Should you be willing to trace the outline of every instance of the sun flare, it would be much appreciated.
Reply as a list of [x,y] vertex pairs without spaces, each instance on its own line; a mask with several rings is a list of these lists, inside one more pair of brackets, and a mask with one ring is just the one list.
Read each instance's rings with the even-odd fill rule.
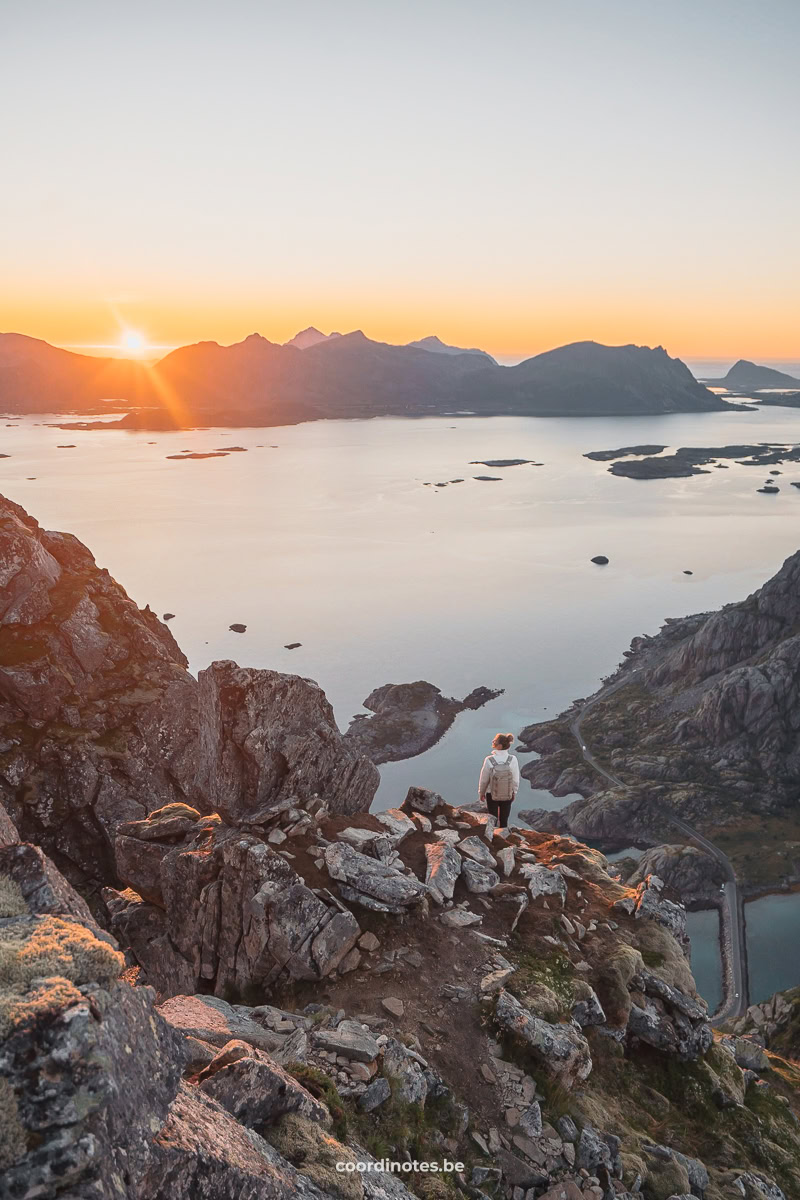
[[139,332],[132,330],[128,330],[123,333],[121,340],[122,347],[127,350],[135,352],[141,351],[145,345],[144,337]]

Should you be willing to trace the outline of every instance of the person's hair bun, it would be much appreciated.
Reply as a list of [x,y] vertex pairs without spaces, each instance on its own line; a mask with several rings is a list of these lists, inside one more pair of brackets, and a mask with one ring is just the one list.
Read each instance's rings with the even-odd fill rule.
[[514,740],[514,734],[509,732],[510,733],[498,733],[493,740],[501,749],[509,749]]

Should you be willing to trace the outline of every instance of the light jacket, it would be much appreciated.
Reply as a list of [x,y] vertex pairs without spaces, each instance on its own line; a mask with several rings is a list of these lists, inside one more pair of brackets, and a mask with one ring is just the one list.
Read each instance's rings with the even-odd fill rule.
[[504,763],[509,757],[511,761],[514,794],[519,790],[520,780],[520,774],[518,760],[506,750],[497,750],[485,758],[481,769],[479,783],[479,801],[483,800],[491,781],[492,767],[490,760],[493,756],[498,763]]

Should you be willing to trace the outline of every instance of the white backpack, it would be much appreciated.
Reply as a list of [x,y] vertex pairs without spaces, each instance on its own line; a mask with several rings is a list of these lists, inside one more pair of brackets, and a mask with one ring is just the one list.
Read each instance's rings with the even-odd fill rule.
[[490,785],[486,790],[491,793],[492,802],[507,802],[513,799],[514,793],[514,773],[510,754],[504,762],[498,762],[492,754],[489,758],[491,769]]

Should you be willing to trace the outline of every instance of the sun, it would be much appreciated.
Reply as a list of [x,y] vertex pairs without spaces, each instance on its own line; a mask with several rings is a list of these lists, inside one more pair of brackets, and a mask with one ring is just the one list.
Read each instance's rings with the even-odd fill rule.
[[132,330],[128,330],[123,333],[121,340],[122,347],[127,350],[135,352],[141,351],[145,345],[145,339],[139,332]]

